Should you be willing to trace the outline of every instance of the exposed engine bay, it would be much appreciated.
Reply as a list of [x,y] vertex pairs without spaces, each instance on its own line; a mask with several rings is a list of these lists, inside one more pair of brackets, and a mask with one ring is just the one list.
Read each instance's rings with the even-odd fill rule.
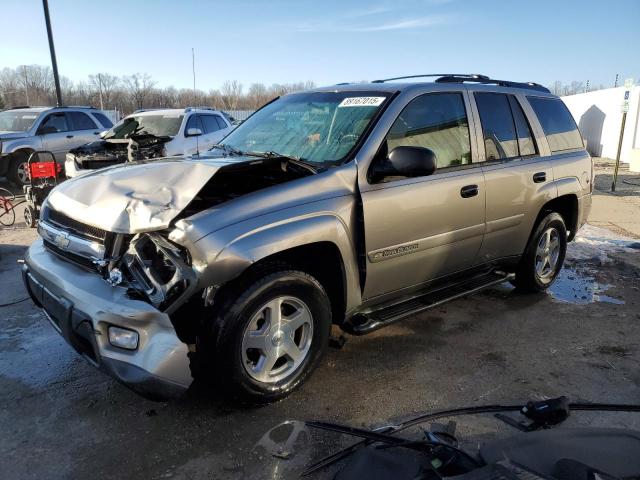
[[125,139],[109,139],[93,142],[70,151],[69,154],[73,156],[77,167],[84,170],[93,170],[123,163],[165,157],[165,144],[173,138],[169,136],[158,136],[151,134],[141,133],[132,135]]
[[[190,196],[191,201],[181,206],[174,202],[173,218],[160,229],[137,233],[118,233],[79,222],[56,210],[56,196],[52,197],[51,206],[45,209],[41,231],[46,248],[60,256],[84,267],[98,272],[110,285],[127,287],[129,297],[144,301],[169,314],[178,308],[194,294],[197,281],[188,251],[183,247],[169,240],[169,235],[177,221],[199,212],[250,193],[310,175],[312,170],[279,158],[270,158],[227,163],[217,169],[197,192]],[[73,242],[62,247],[57,244],[60,232],[67,234],[73,239],[89,240],[100,247],[87,258],[86,252],[74,251]],[[191,165],[186,161],[171,161],[165,172],[172,166],[187,171],[197,170],[197,164]],[[122,212],[132,214],[139,204],[130,202],[122,205]],[[100,178],[82,177],[77,182],[96,183],[90,188],[97,189]],[[140,162],[122,170],[123,174],[136,171],[136,166],[143,168],[146,163]],[[179,183],[174,183],[174,189],[183,193]],[[139,198],[145,207],[151,206],[143,198]],[[162,185],[154,184],[154,190],[162,190]],[[171,181],[171,175],[167,174],[164,179]],[[117,180],[109,185],[117,185]],[[162,211],[168,211],[166,206]]]

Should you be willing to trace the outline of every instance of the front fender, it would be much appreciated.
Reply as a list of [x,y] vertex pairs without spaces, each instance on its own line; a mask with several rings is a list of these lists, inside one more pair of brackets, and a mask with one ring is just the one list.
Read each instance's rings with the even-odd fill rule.
[[[360,302],[359,274],[356,250],[352,242],[351,229],[342,218],[332,212],[320,212],[300,216],[282,221],[260,226],[243,231],[241,225],[232,226],[205,237],[191,245],[190,249],[193,259],[193,265],[198,273],[200,287],[219,286],[237,277],[250,266],[273,255],[290,249],[322,242],[329,242],[336,246],[341,255],[345,277],[347,310]],[[323,258],[317,258],[317,262],[322,262]]]

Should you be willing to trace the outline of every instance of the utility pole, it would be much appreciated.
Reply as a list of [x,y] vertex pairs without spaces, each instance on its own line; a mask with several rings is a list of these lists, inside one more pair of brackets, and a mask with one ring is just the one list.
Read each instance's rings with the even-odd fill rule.
[[25,89],[26,103],[27,106],[30,106],[28,90],[28,81],[26,65],[23,65],[23,73],[25,85]]
[[58,73],[56,57],[51,26],[48,4],[48,0],[43,0],[43,7],[44,11],[48,37],[52,66],[53,73],[56,92],[57,106],[62,106],[62,101],[60,83]]

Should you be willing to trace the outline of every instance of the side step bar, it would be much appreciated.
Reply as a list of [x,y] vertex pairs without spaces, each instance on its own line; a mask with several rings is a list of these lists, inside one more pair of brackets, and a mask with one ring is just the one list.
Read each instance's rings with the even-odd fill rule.
[[471,294],[492,286],[497,285],[514,278],[515,274],[494,270],[487,273],[480,274],[459,282],[446,284],[428,292],[416,295],[391,304],[387,304],[377,309],[366,310],[355,315],[343,324],[343,330],[353,335],[364,335],[415,314],[442,304],[449,301]]

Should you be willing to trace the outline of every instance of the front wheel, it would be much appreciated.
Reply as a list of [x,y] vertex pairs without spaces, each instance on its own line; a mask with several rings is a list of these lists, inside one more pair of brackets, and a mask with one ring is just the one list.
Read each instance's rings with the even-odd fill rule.
[[331,322],[331,309],[328,297],[321,284],[313,277],[301,271],[287,270],[271,273],[246,284],[234,292],[228,292],[226,301],[220,302],[213,327],[215,342],[213,353],[208,356],[212,361],[202,374],[210,372],[236,397],[253,404],[267,403],[281,399],[302,384],[319,362],[327,347]]
[[530,239],[516,272],[516,276],[513,282],[518,290],[526,292],[536,292],[545,290],[553,283],[562,268],[567,248],[567,233],[565,224],[562,217],[557,213],[553,212],[544,217],[538,224]]
[[9,165],[9,169],[7,173],[7,179],[16,186],[21,187],[28,184],[30,180],[28,172],[28,155],[23,153],[16,153],[11,161]]

